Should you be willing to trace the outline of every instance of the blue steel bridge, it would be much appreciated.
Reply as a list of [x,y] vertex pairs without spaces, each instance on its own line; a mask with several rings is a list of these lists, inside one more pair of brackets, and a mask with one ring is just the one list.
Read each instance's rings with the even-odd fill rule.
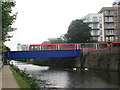
[[16,51],[4,52],[3,55],[5,58],[15,59],[20,58],[41,58],[56,57],[80,57],[80,53],[81,55],[80,50],[46,50],[44,51]]

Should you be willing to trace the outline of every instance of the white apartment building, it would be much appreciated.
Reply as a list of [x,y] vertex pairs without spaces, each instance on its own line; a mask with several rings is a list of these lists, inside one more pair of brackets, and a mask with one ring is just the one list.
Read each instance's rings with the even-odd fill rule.
[[118,13],[117,8],[118,7],[104,7],[97,13],[102,13],[103,17],[103,25],[104,29],[103,27],[104,33],[104,41],[109,42],[114,42],[118,40],[118,18],[117,11]]
[[83,20],[83,21],[91,24],[88,25],[90,26],[92,30],[91,29],[91,34],[93,39],[99,42],[113,42],[118,41],[118,34],[120,39],[120,34],[119,36],[120,30],[120,0],[116,0],[112,5],[114,6],[110,7],[103,7],[98,13],[94,14],[89,14],[81,19]]
[[19,44],[21,43],[17,44],[17,51],[28,51],[28,44]]
[[93,39],[100,42],[100,41],[104,41],[104,33],[102,25],[103,26],[102,24],[103,22],[102,18],[103,20],[102,15],[103,14],[99,14],[93,13],[94,14],[89,14],[82,18],[81,20],[83,20],[83,22],[89,23],[89,25],[91,28],[91,35]]

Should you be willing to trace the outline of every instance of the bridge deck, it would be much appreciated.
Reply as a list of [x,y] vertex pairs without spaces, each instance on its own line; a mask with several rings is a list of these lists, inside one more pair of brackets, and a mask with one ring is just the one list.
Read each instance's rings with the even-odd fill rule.
[[55,57],[79,57],[80,55],[80,50],[53,50],[49,51],[17,51],[5,52],[4,55],[5,58],[40,58]]

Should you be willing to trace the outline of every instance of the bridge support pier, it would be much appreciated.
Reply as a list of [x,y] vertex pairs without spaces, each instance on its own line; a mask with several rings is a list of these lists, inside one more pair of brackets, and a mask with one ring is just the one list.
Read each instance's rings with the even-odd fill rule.
[[35,63],[34,62],[34,58],[31,58],[31,60],[30,58],[28,62],[31,64]]
[[76,68],[80,68],[81,66],[80,62],[81,64],[80,59],[80,57],[77,57],[75,60],[74,67]]
[[86,59],[86,57],[89,53],[88,50],[81,50],[80,55],[80,57],[77,57],[75,63],[75,67],[80,68],[82,70],[84,70],[85,67],[84,67]]

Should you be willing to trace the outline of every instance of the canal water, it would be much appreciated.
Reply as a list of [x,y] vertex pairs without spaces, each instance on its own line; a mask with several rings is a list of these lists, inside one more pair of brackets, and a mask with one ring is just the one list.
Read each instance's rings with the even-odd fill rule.
[[30,64],[28,64],[20,62],[14,62],[14,65],[19,68],[27,71],[25,72],[31,75],[34,75],[37,79],[37,80],[39,83],[41,87],[50,88],[120,88],[120,77],[118,73],[119,72],[109,72],[103,71],[89,70],[81,72],[82,71],[66,70],[50,70],[49,67],[45,66],[38,66]]

